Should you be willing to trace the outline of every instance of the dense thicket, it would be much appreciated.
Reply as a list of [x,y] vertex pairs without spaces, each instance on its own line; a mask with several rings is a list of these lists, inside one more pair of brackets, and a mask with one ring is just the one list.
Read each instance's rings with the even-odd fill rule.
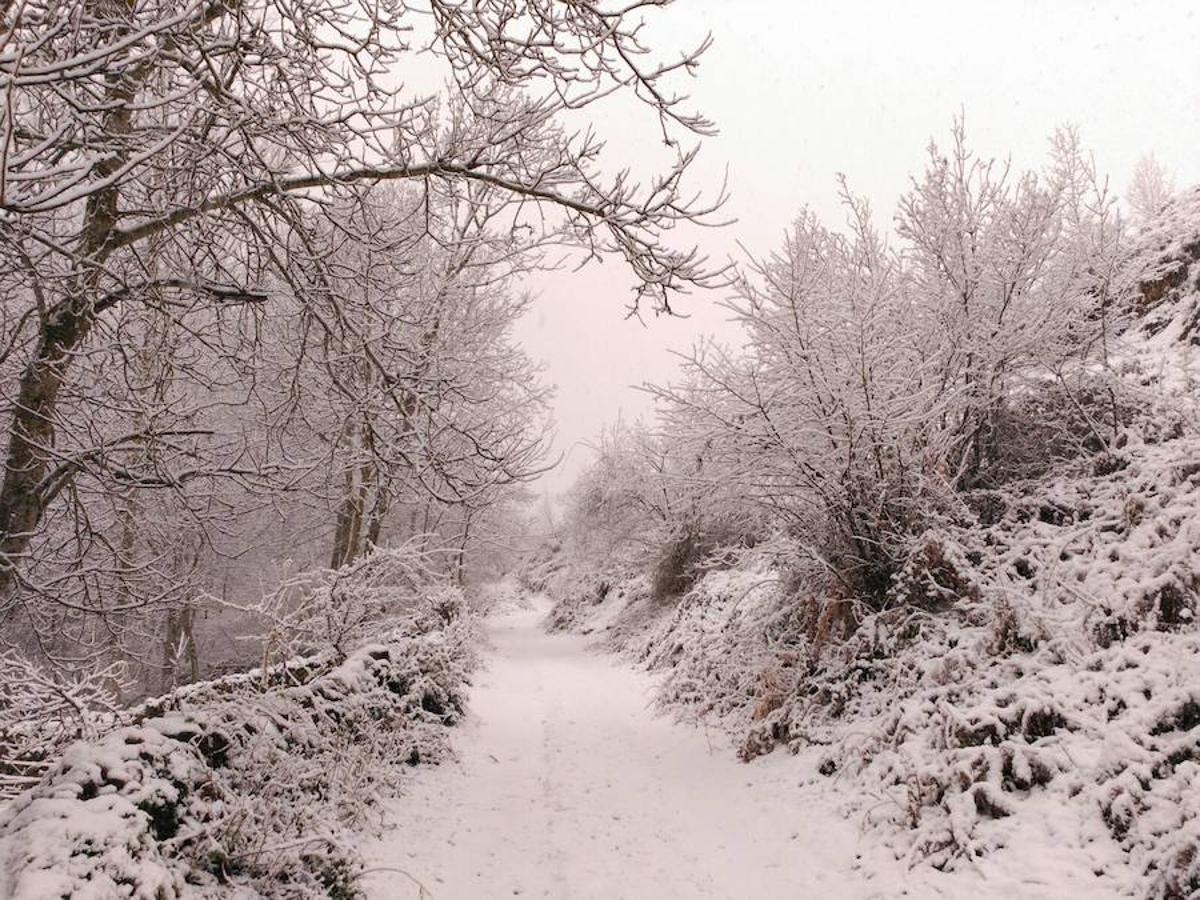
[[580,529],[647,534],[647,524],[669,534],[650,537],[682,566],[720,545],[776,536],[792,541],[831,596],[877,607],[884,601],[916,535],[940,517],[951,516],[971,493],[1039,474],[1063,459],[1109,452],[1128,411],[1111,371],[1110,345],[1124,309],[1115,300],[1131,290],[1116,205],[1071,131],[1055,135],[1050,163],[1043,172],[1020,173],[972,154],[959,127],[947,152],[931,146],[929,167],[900,202],[891,242],[876,231],[866,204],[843,187],[846,228],[832,230],[807,211],[795,221],[781,250],[749,264],[728,307],[743,328],[744,346],[731,350],[709,343],[684,360],[678,385],[650,388],[660,400],[658,425],[639,438],[627,434],[600,447],[599,460],[577,488],[575,515]]

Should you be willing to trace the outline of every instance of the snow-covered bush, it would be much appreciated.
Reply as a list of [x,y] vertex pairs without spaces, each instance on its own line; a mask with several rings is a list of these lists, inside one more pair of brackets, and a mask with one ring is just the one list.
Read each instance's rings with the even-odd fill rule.
[[352,897],[360,864],[344,829],[362,825],[375,799],[395,791],[404,765],[437,760],[446,752],[445,729],[462,713],[464,681],[472,663],[473,621],[445,594],[410,610],[407,620],[339,662],[332,654],[187,689],[141,707],[126,724],[96,740],[76,742],[35,788],[18,798],[0,816],[0,893],[15,898],[132,896],[158,899],[225,894],[237,888],[275,897]]
[[1200,294],[1197,290],[1197,266],[1200,261],[1200,189],[1194,189],[1170,199],[1158,213],[1143,223],[1138,235],[1137,250],[1130,269],[1137,275],[1138,285],[1131,304],[1140,331],[1151,338],[1158,337],[1160,344],[1200,344]]
[[115,719],[116,701],[106,682],[117,677],[117,668],[83,674],[54,672],[33,662],[15,649],[0,652],[0,797],[11,796],[36,783],[67,745],[78,739],[91,740]]
[[519,573],[513,572],[498,580],[480,585],[467,592],[467,604],[472,613],[480,617],[505,614],[523,610],[532,610],[535,605],[534,597],[538,594],[538,590],[525,587]]
[[[1110,829],[1149,876],[1167,865],[1167,832],[1152,822],[1171,807],[1172,836],[1200,813],[1200,805],[1179,787],[1193,778],[1191,756],[1200,750],[1199,719],[1189,719],[1199,639],[1194,626],[1199,580],[1194,550],[1200,540],[1200,478],[1194,462],[1200,443],[1193,436],[1150,446],[1126,443],[1123,467],[1068,473],[1004,494],[1005,511],[996,522],[947,525],[926,537],[896,590],[921,589],[942,601],[936,615],[879,613],[812,680],[819,690],[797,697],[790,716],[808,727],[821,720],[833,735],[839,718],[867,718],[876,723],[856,740],[843,740],[831,760],[895,788],[896,805],[917,829],[914,847],[944,862],[992,847],[982,823],[1011,814],[1020,795],[1053,781],[1066,796],[1098,804]],[[929,565],[930,546],[937,546],[940,567]],[[1158,804],[1156,815],[1133,821]]]
[[446,592],[446,601],[452,605],[463,602],[458,589],[446,586],[439,555],[425,550],[422,536],[394,547],[378,548],[335,569],[313,569],[285,578],[271,591],[250,605],[224,604],[250,616],[257,625],[245,624],[245,640],[260,645],[263,670],[273,662],[327,650],[340,657],[362,644],[392,621],[428,606],[429,596]]
[[642,426],[619,425],[605,432],[595,450],[596,458],[572,489],[561,538],[547,543],[527,559],[519,576],[527,589],[547,593],[556,601],[550,620],[552,627],[571,628],[588,619],[597,606],[644,598],[664,607],[674,605],[710,572],[729,568],[740,554],[760,543],[766,534],[766,521],[760,509],[737,502],[731,493],[697,478],[710,463],[707,453],[679,443],[669,431],[653,432]]
[[956,492],[1030,474],[1030,458],[1103,451],[1114,435],[1115,384],[1104,366],[1112,320],[1110,296],[1125,289],[1126,270],[1119,264],[1122,232],[1110,198],[1070,132],[1056,136],[1051,163],[1043,172],[1018,175],[969,151],[960,124],[947,151],[932,147],[927,169],[899,204],[893,245],[875,228],[868,205],[843,186],[846,229],[827,226],[809,211],[799,215],[780,250],[752,264],[728,307],[745,331],[745,346],[736,353],[708,345],[685,360],[682,384],[661,389],[663,430],[672,436],[677,457],[705,463],[676,472],[676,479],[768,511],[777,525],[835,573],[848,594],[880,605],[916,534],[955,506]]
[[712,572],[701,580],[681,601],[667,622],[642,640],[634,639],[630,648],[653,668],[669,669],[659,696],[664,704],[685,706],[691,715],[732,717],[744,729],[791,686],[789,661],[794,661],[793,629],[789,627],[792,610],[779,601],[779,577],[760,556],[735,569]]

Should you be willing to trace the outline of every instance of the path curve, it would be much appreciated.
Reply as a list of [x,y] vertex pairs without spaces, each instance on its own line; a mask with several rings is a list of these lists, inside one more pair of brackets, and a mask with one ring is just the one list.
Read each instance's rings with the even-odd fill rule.
[[780,781],[796,775],[783,758],[744,767],[717,735],[673,723],[649,709],[651,678],[590,650],[580,636],[545,633],[539,624],[545,610],[530,608],[492,620],[488,630],[494,648],[470,695],[471,714],[455,739],[458,760],[421,773],[393,807],[394,828],[367,852],[377,870],[367,881],[373,898],[419,897],[420,891],[394,868],[402,869],[424,885],[435,900],[521,896],[543,898],[821,897],[866,896],[872,891],[847,891],[844,873],[852,862],[856,834],[851,824],[808,815]]
[[364,848],[370,868],[365,887],[373,900],[485,900],[518,897],[563,900],[674,900],[678,898],[751,898],[755,900],[871,900],[897,897],[1026,900],[1100,895],[1085,857],[1066,852],[1060,838],[1075,829],[1067,822],[1056,835],[1054,810],[1045,816],[1050,832],[1011,835],[1029,845],[946,876],[927,867],[909,869],[888,850],[858,832],[861,815],[843,816],[842,799],[820,779],[801,785],[801,761],[782,752],[742,765],[722,736],[656,715],[650,707],[653,678],[589,648],[587,638],[543,631],[544,600],[539,608],[511,612],[488,622],[492,651],[469,696],[470,716],[455,734],[456,760],[415,772],[402,797],[389,802],[390,830]]

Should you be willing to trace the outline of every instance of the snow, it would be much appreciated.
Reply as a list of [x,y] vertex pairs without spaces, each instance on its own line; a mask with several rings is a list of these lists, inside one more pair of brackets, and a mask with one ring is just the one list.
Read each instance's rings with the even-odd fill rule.
[[[325,656],[266,670],[260,680],[229,679],[169,695],[135,710],[137,721],[91,740],[74,742],[37,785],[0,811],[0,897],[27,900],[51,897],[140,898],[147,900],[242,896],[305,898],[347,896],[360,862],[345,839],[371,820],[373,799],[390,791],[420,762],[436,762],[445,753],[447,727],[458,721],[463,702],[462,687],[474,660],[475,619],[443,592],[434,592],[411,614],[337,664]],[[305,671],[317,673],[302,683],[271,683]]]
[[1072,844],[1077,827],[1049,804],[1034,824],[1013,835],[1012,853],[951,873],[908,867],[864,828],[860,807],[868,800],[835,780],[816,776],[817,755],[774,754],[742,765],[724,733],[679,723],[653,714],[654,677],[592,650],[583,635],[545,632],[542,622],[548,603],[540,597],[528,610],[510,606],[490,619],[491,659],[469,695],[469,718],[456,735],[457,761],[418,773],[401,796],[390,802],[391,828],[366,848],[368,896],[379,898],[432,897],[441,900],[505,896],[570,898],[799,897],[844,898],[920,897],[1037,898],[1056,896],[1115,897],[1092,874],[1088,857]]

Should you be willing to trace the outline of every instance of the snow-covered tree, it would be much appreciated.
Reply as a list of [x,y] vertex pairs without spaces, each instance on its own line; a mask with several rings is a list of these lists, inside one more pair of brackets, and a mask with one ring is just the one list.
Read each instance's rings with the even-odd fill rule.
[[1140,157],[1134,168],[1126,198],[1135,219],[1141,222],[1149,221],[1161,212],[1176,194],[1177,190],[1173,174],[1159,162],[1152,152]]
[[[672,78],[693,69],[705,45],[665,62],[641,42],[645,5],[611,9],[543,0],[385,4],[323,0],[120,4],[100,0],[2,5],[0,132],[0,380],[7,445],[0,499],[0,599],[9,631],[65,665],[112,654],[123,630],[155,644],[155,610],[174,609],[184,618],[167,630],[167,646],[179,649],[194,596],[240,571],[253,585],[273,551],[343,564],[378,542],[388,512],[454,508],[460,545],[493,489],[528,476],[540,451],[540,428],[522,409],[539,407],[542,389],[504,334],[522,305],[506,279],[548,247],[567,244],[625,259],[637,278],[637,296],[663,309],[674,291],[714,276],[698,253],[663,241],[667,228],[706,216],[709,206],[681,189],[696,150],[680,142],[713,130],[674,93]],[[600,165],[601,135],[567,130],[564,117],[615,94],[628,96],[660,124],[666,147],[658,174],[644,183]],[[447,90],[423,95],[404,86],[409,65],[445,76]],[[319,556],[311,526],[332,505],[337,528]],[[323,407],[296,413],[321,381],[336,392]],[[387,182],[409,185],[392,207],[376,199]]]
[[[744,500],[770,509],[852,596],[882,597],[907,550],[906,541],[934,515],[953,506],[955,493],[1005,477],[998,464],[1035,430],[1030,422],[1012,428],[1013,403],[1023,387],[1041,390],[1048,384],[1063,395],[1060,406],[1084,407],[1077,383],[1102,362],[1120,251],[1120,228],[1111,199],[1071,131],[1057,134],[1047,171],[1015,175],[1004,165],[979,158],[968,148],[960,122],[947,154],[932,146],[928,168],[899,203],[894,246],[873,227],[868,206],[842,186],[848,228],[832,231],[806,211],[796,220],[781,250],[751,264],[730,306],[747,334],[744,353],[705,346],[685,361],[683,385],[662,390],[665,430],[690,444],[697,459],[711,459],[688,476],[710,487],[735,485]],[[1089,435],[1103,449],[1113,428],[1082,410]]]

